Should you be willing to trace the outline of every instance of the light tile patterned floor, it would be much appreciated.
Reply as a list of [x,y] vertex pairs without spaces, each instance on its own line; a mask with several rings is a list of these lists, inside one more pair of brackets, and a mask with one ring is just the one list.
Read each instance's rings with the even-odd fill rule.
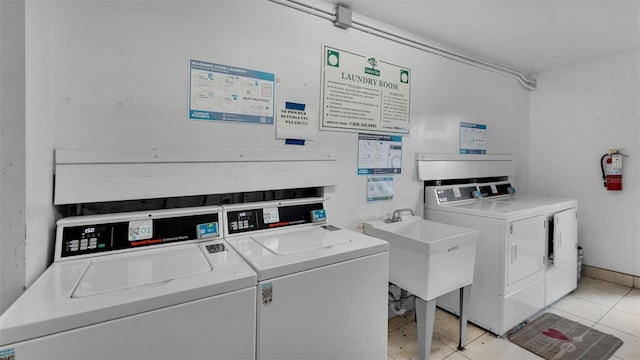
[[[640,289],[627,287],[583,276],[577,289],[541,312],[551,312],[620,338],[624,343],[611,359],[640,360]],[[494,360],[543,359],[512,343],[505,338],[498,337],[469,323],[464,351],[456,351],[458,318],[437,308],[430,360],[474,360],[489,359]],[[417,330],[413,311],[401,316],[397,316],[389,320],[388,360],[417,360]]]

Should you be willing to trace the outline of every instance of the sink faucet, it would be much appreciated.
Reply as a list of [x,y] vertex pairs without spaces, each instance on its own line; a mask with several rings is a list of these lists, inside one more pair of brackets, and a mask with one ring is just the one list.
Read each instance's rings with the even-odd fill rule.
[[410,212],[411,216],[415,215],[414,211],[412,209],[408,208],[403,208],[405,209],[398,209],[394,211],[391,218],[385,220],[386,223],[391,223],[398,222],[402,221],[402,217],[399,215],[403,212]]

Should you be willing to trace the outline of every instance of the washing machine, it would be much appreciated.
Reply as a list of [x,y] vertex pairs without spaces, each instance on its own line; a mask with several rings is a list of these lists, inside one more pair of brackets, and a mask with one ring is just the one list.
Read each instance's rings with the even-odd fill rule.
[[231,359],[252,359],[255,355],[256,274],[221,237],[220,207],[197,207],[180,209],[70,217],[57,221],[54,262],[0,317],[0,354],[9,359],[201,359],[208,358]]
[[388,242],[329,224],[322,197],[222,206],[227,242],[255,269],[258,279],[256,345],[257,359],[387,359],[387,310],[388,288]]

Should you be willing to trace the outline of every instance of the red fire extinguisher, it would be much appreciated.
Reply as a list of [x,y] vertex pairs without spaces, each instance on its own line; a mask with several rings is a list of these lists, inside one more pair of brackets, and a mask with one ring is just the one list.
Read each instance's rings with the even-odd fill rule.
[[622,190],[622,186],[623,156],[628,156],[621,153],[622,149],[610,149],[609,153],[603,155],[600,162],[603,179],[603,184],[608,191],[618,191]]

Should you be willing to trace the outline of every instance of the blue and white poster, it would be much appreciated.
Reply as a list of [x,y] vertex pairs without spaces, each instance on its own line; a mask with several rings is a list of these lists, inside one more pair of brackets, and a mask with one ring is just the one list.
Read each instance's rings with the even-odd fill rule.
[[358,175],[393,174],[400,174],[402,166],[402,136],[398,135],[385,135],[359,134],[358,153]]
[[189,119],[196,120],[226,121],[261,124],[274,124],[274,107],[275,75],[270,73],[195,60],[191,59],[190,64],[189,91]]
[[484,124],[477,124],[461,122],[460,125],[460,154],[486,154],[487,140],[487,126]]
[[367,177],[367,202],[383,201],[392,200],[394,195],[393,177]]

